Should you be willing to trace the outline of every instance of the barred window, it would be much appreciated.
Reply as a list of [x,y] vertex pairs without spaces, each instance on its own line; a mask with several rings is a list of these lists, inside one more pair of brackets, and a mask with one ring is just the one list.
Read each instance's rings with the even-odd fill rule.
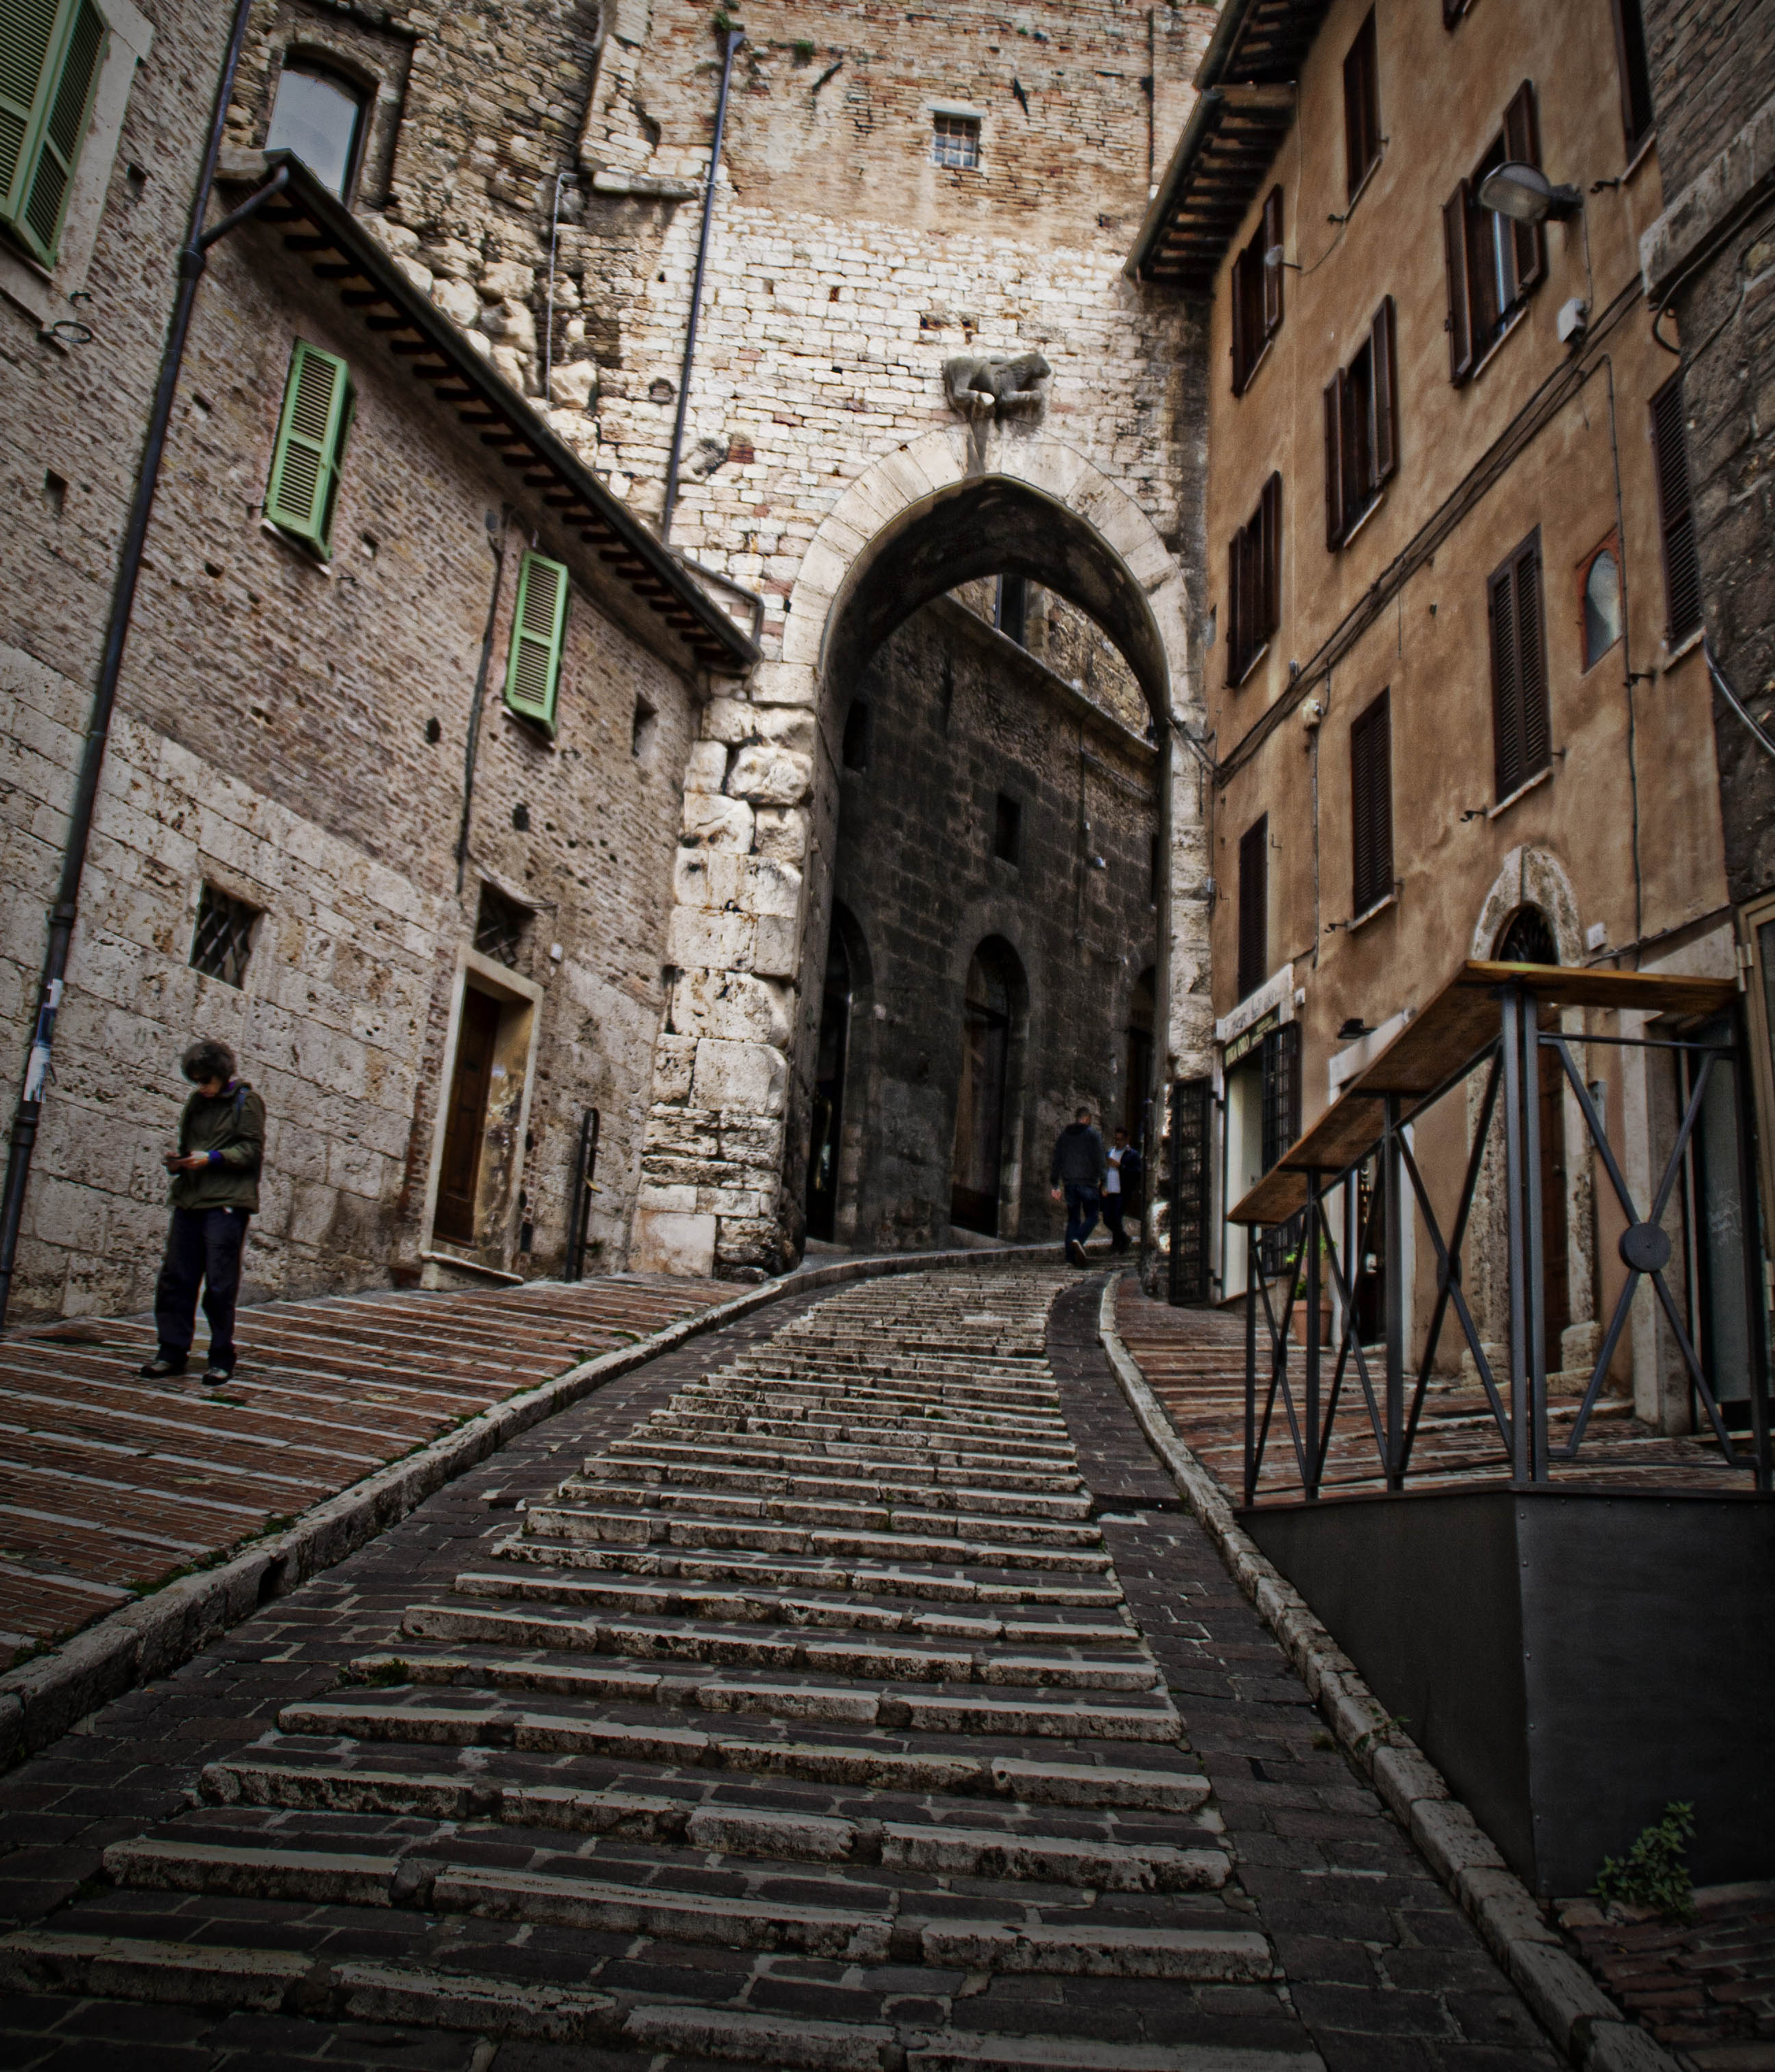
[[191,966],[207,976],[238,989],[242,985],[251,948],[253,930],[262,911],[221,891],[207,882],[203,885],[190,960]]
[[514,969],[518,964],[527,927],[532,918],[530,911],[498,891],[494,886],[483,883],[480,891],[474,941],[476,952]]
[[938,113],[933,118],[933,162],[940,166],[957,169],[977,168],[980,162],[980,122],[975,117]]

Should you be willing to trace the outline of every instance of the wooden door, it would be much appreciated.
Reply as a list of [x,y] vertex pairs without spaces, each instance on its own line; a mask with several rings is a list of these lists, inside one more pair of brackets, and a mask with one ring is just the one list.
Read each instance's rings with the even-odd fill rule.
[[1009,1027],[1007,1016],[970,1000],[965,1006],[952,1178],[951,1219],[955,1224],[991,1236],[997,1234]]
[[474,1243],[475,1198],[499,1013],[499,1002],[487,995],[470,989],[463,995],[433,1229],[437,1236],[465,1243]]

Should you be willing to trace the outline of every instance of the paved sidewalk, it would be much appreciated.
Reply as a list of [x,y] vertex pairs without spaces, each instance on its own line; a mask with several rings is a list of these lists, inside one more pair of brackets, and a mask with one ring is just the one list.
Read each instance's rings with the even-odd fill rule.
[[198,1360],[186,1376],[154,1383],[137,1376],[156,1343],[150,1319],[80,1319],[15,1327],[0,1336],[0,1667],[306,1511],[498,1401],[744,1291],[718,1281],[627,1275],[496,1290],[380,1293],[256,1305],[240,1313],[240,1369],[225,1388],[204,1389]]

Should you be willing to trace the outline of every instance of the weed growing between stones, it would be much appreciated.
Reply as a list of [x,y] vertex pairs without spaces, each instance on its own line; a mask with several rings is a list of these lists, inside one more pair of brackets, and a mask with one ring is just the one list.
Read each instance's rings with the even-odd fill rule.
[[1653,1909],[1666,1921],[1686,1922],[1695,1918],[1692,1881],[1686,1861],[1686,1840],[1695,1835],[1692,1802],[1673,1802],[1666,1806],[1662,1818],[1646,1827],[1631,1845],[1624,1861],[1605,1856],[1590,1893],[1605,1905],[1614,1904]]

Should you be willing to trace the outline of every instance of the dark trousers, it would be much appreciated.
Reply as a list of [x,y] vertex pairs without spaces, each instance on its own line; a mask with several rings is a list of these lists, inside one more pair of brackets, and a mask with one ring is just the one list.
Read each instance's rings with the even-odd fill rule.
[[199,1285],[203,1285],[203,1307],[210,1327],[209,1359],[213,1363],[232,1363],[235,1356],[233,1337],[242,1253],[249,1214],[243,1209],[216,1208],[172,1210],[164,1258],[157,1286],[154,1313],[159,1346],[164,1352],[187,1355],[192,1344]]
[[1067,1216],[1066,1242],[1083,1244],[1097,1223],[1099,1211],[1099,1192],[1095,1186],[1081,1183],[1067,1182],[1064,1189]]
[[1103,1219],[1111,1235],[1113,1250],[1120,1254],[1129,1248],[1129,1240],[1124,1226],[1124,1215],[1128,1205],[1125,1195],[1118,1192],[1106,1194],[1103,1198]]

